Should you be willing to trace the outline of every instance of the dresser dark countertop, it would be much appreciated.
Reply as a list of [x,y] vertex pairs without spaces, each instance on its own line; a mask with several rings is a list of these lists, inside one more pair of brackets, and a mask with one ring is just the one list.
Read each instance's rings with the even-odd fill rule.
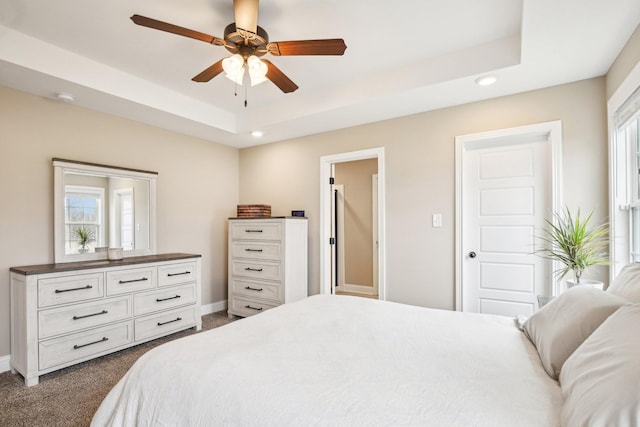
[[176,253],[169,253],[165,254],[150,255],[130,257],[126,257],[121,260],[108,260],[108,259],[60,263],[35,265],[18,267],[11,267],[9,271],[24,275],[29,275],[53,273],[80,270],[112,267],[132,265],[146,263],[169,261],[202,257],[198,254]]

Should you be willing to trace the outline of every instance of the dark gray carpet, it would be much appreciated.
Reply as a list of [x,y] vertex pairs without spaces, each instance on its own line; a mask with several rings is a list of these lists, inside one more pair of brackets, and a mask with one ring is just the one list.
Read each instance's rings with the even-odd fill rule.
[[[88,426],[95,412],[105,396],[141,355],[160,344],[195,333],[193,330],[187,330],[102,357],[41,376],[39,385],[25,388],[22,376],[7,372],[0,374],[0,427],[24,426],[69,426],[80,427]],[[227,324],[231,321],[225,311],[203,316],[203,331]]]

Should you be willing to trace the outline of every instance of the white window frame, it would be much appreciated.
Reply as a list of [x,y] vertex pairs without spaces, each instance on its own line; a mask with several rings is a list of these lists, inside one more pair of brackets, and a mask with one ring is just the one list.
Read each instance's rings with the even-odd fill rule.
[[[95,237],[94,246],[102,246],[104,241],[104,234],[105,226],[104,221],[105,189],[101,187],[86,186],[78,185],[65,185],[65,194],[72,193],[85,194],[94,196],[98,201],[97,211],[96,213],[97,219],[95,223],[91,223],[96,227],[98,231]],[[67,221],[66,216],[67,202],[67,198],[65,195],[65,217],[64,221],[65,229],[69,226],[75,224]],[[65,237],[65,247],[70,244],[70,240]]]
[[632,231],[631,208],[640,206],[638,175],[639,166],[638,161],[638,140],[634,144],[626,143],[627,137],[623,145],[619,129],[629,124],[629,120],[618,124],[617,113],[634,92],[640,88],[640,61],[607,102],[608,117],[609,145],[609,244],[611,265],[609,278],[611,284],[623,267],[631,261],[631,235]]
[[[132,186],[127,188],[119,189],[114,191],[114,197],[110,199],[116,201],[111,205],[114,210],[114,214],[110,216],[113,220],[114,224],[110,224],[110,230],[112,230],[112,235],[109,241],[117,242],[117,246],[125,248],[125,250],[135,250],[135,224],[134,220],[135,216],[134,189]],[[129,214],[131,218],[131,240],[126,242],[123,238],[122,233],[123,210],[122,203],[123,198],[130,198],[131,206]]]

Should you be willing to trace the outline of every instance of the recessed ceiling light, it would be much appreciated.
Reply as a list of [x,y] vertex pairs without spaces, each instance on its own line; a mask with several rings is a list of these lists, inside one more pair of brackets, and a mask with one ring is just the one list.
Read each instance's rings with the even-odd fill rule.
[[492,75],[486,75],[488,76],[483,76],[476,79],[475,83],[481,86],[488,86],[493,84],[497,81],[497,77],[496,77]]
[[258,130],[251,132],[251,134],[252,136],[258,138],[263,136],[263,132]]
[[55,96],[57,100],[65,102],[74,102],[74,100],[75,100],[73,95],[68,93],[61,92],[56,94]]

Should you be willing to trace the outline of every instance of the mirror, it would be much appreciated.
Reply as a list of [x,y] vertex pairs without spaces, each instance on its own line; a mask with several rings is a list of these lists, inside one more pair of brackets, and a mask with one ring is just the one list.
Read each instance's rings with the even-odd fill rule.
[[56,263],[107,258],[108,248],[123,248],[123,257],[156,254],[155,225],[155,201],[157,172],[145,171],[55,158],[52,160],[54,171],[54,238]]

